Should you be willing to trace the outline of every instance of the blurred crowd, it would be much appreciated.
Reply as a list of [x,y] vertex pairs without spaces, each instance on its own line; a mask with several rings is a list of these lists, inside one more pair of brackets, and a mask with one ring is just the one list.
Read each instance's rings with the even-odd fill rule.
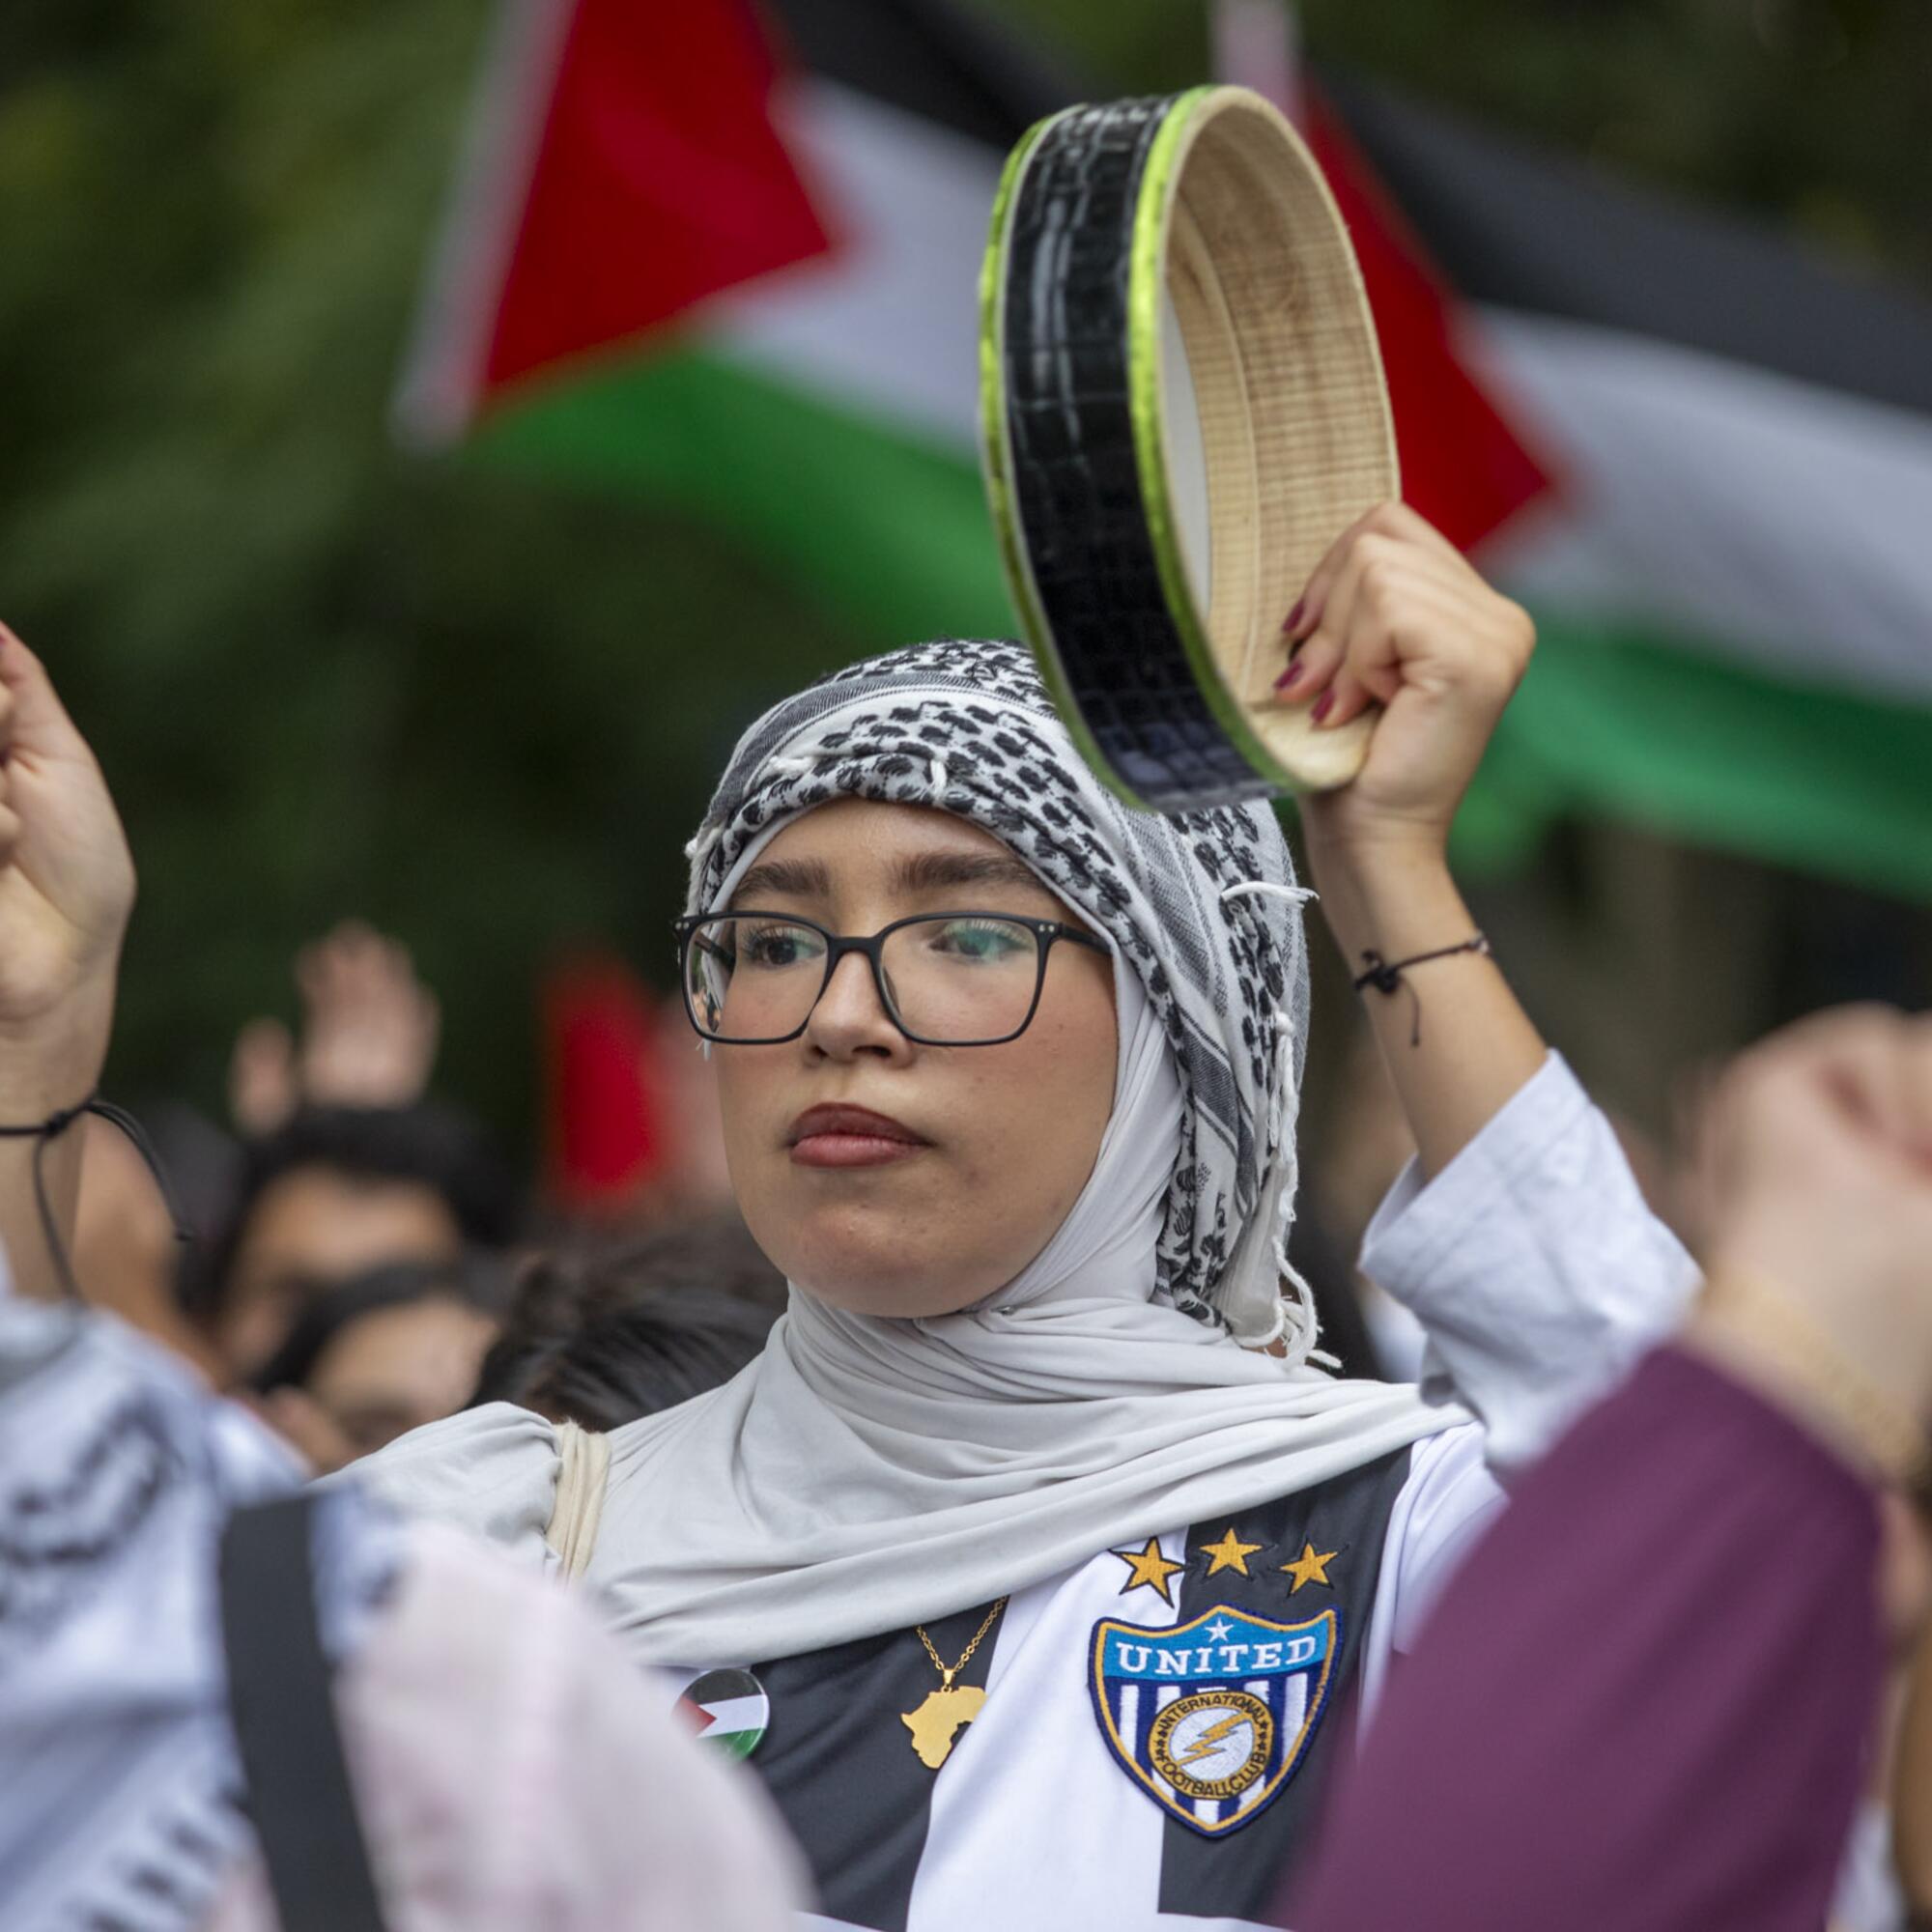
[[[1062,1410],[1086,1433],[1071,1451],[1112,1479],[1096,1426],[1122,1412],[1158,1431],[1186,1400],[1208,1420],[1137,1460],[1160,1479],[1213,1426],[1235,1431],[1196,1481],[1239,1468],[1239,1431],[1290,1427],[1259,1480],[1330,1432],[1347,1402],[1398,1445],[1312,1487],[1373,1475],[1418,1612],[1300,1867],[1258,1866],[1239,1923],[1596,1932],[1908,1932],[1932,1906],[1932,1579],[1926,1421],[1932,1417],[1932,1023],[1875,1009],[1816,1015],[1709,1077],[1673,1152],[1600,1114],[1531,1029],[1501,1094],[1421,1180],[1447,1108],[1495,1069],[1353,1050],[1337,1109],[1301,1124],[1310,1172],[1292,1248],[1260,1253],[1263,1300],[1306,1287],[1344,1385],[1305,1366],[1314,1326],[1241,1343],[1134,1297],[878,1318],[790,1286],[738,1217],[718,1156],[721,1112],[678,1011],[604,1031],[604,1096],[678,1082],[651,1161],[587,1159],[531,1181],[434,1090],[440,1009],[400,941],[353,923],[322,936],[294,962],[298,1023],[241,1026],[221,1126],[178,1104],[88,1112],[113,1007],[75,934],[116,949],[133,880],[104,783],[36,660],[0,628],[0,1885],[6,1926],[374,1932],[463,1927],[773,1932],[825,1881],[863,1884],[868,1848],[837,1852],[865,1802],[915,1816],[914,1861],[947,1859],[910,1768],[936,1771],[988,1694],[959,1678],[1009,1598],[926,1633],[919,1562],[872,1566],[818,1596],[846,1620],[786,1651],[776,1642],[882,1469],[967,1489]],[[775,1699],[749,1667],[685,1671],[634,1649],[618,1588],[674,1533],[699,1539],[685,1574],[699,1629],[757,1595],[772,1622],[717,1640],[793,1695],[793,1784],[741,1777],[726,1759],[763,1737]],[[1440,1256],[1452,1290],[1420,1327],[1355,1267],[1404,1217]],[[712,1425],[733,1455],[761,1420],[728,1402],[773,1361],[762,1444],[695,1503],[647,1460]],[[1158,1593],[1189,1564],[1107,1533],[1044,1592]],[[857,1028],[872,1066],[913,1065],[880,978],[833,998],[829,969],[807,1025]],[[1019,1483],[955,1556],[1001,1577],[1043,1492],[1092,1470]],[[1137,1320],[1195,1380],[1137,1387],[1110,1353]],[[870,856],[847,805],[930,836],[941,814],[849,799],[800,821]],[[1085,1614],[1068,1646],[1011,1653],[1042,1676],[999,1720],[1027,1723],[1087,1641]],[[1054,1392],[1065,1321],[1117,1380]],[[1272,1577],[1278,1608],[1349,1548],[1341,1531]],[[986,840],[935,848],[940,860],[1042,890]],[[874,1678],[880,1644],[906,1634],[918,1707]],[[1196,1553],[1244,1577],[1263,1542],[1231,1526]],[[983,1747],[940,1791],[1021,1776]],[[1097,1066],[1114,1085],[1117,1013],[1100,989]],[[1487,1464],[1481,1439],[1543,1427],[1527,1454]],[[1444,1425],[1418,1397],[1464,1350]],[[1106,1255],[1118,1230],[1058,1204],[1069,1227]],[[978,1877],[949,1884],[947,1925],[971,1923]],[[957,1363],[985,1378],[1000,1435],[971,1406]],[[885,1219],[883,1265],[931,1231]],[[1019,917],[946,912],[900,923],[1022,925]],[[837,1714],[870,1693],[884,1719],[860,1737]],[[1085,1154],[1088,1191],[1137,1140]],[[915,1593],[903,1632],[878,1606],[888,1586]],[[696,920],[818,930],[765,911]],[[1227,1716],[1200,1731],[1183,1765],[1226,1742]],[[1269,1710],[1250,1689],[1241,1722],[1271,1740]],[[742,1510],[753,1540],[703,1545]],[[1144,1007],[1148,1065],[1171,1051]],[[1537,1406],[1580,1372],[1582,1400]],[[1223,1520],[1209,1501],[1179,1548]],[[1432,981],[1432,1022],[1460,996]]]
[[[601,1431],[668,1406],[727,1378],[754,1354],[784,1301],[784,1284],[738,1222],[715,1154],[680,1162],[661,1151],[646,1174],[567,1181],[570,1208],[543,1199],[475,1119],[432,1095],[440,1010],[401,942],[348,921],[304,949],[293,969],[299,1024],[254,1018],[240,1028],[230,1060],[230,1121],[218,1124],[179,1101],[146,1110],[174,1203],[128,1138],[101,1119],[87,1121],[74,1259],[87,1293],[176,1351],[218,1388],[251,1406],[319,1472],[333,1471],[417,1427],[481,1401],[506,1400]],[[613,1084],[641,1097],[665,1052],[656,1034],[600,1041],[606,1055],[639,1050],[654,1064],[611,1068]],[[679,1131],[699,1139],[711,1123],[701,1101],[678,1108]]]

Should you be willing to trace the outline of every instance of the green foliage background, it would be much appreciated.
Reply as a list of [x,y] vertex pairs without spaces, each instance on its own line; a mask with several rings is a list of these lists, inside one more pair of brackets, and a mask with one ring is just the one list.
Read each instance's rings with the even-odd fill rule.
[[[515,1133],[528,1118],[534,970],[572,935],[611,937],[661,980],[685,837],[736,725],[777,690],[867,646],[719,536],[621,503],[566,496],[464,461],[423,462],[392,446],[384,416],[490,12],[489,0],[10,0],[0,11],[0,610],[43,654],[109,768],[144,877],[112,1073],[123,1092],[182,1091],[215,1105],[232,1033],[247,1013],[288,1008],[292,950],[337,916],[359,912],[405,936],[446,1003],[444,1085]],[[1302,14],[1310,50],[1594,156],[1605,166],[1762,212],[1823,244],[1932,289],[1932,7],[1897,0],[1308,0]],[[1178,0],[999,0],[1000,9],[1113,92],[1182,84],[1207,68],[1202,12]]]

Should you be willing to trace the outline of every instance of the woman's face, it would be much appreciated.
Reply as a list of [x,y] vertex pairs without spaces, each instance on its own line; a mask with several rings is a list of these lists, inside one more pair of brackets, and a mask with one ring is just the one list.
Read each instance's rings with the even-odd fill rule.
[[[756,1241],[793,1282],[825,1302],[857,1313],[916,1318],[956,1311],[988,1296],[1019,1273],[1058,1229],[1090,1177],[1112,1106],[1118,1040],[1109,955],[1064,941],[1051,947],[1037,1012],[1020,1037],[996,1046],[938,1047],[912,1043],[884,1011],[866,958],[843,957],[800,1037],[775,1046],[715,1046],[727,1157],[738,1204]],[[734,893],[729,911],[800,915],[840,935],[869,935],[897,920],[926,912],[976,911],[1080,923],[1000,840],[967,822],[935,810],[841,799],[806,813],[775,837]],[[881,1115],[896,1139],[811,1130],[854,1122],[808,1113],[831,1106]]]

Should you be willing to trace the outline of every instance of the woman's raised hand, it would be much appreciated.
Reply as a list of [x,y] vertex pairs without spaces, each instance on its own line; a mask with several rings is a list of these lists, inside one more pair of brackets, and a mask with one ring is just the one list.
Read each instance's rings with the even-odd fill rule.
[[1345,849],[1391,844],[1412,853],[1439,855],[1446,847],[1449,825],[1502,711],[1525,671],[1536,638],[1527,612],[1487,583],[1449,541],[1407,506],[1388,502],[1365,515],[1338,539],[1318,566],[1289,622],[1287,637],[1294,652],[1276,689],[1279,703],[1308,706],[1318,728],[1334,729],[1377,703],[1382,707],[1363,769],[1349,785],[1300,801],[1310,844]]
[[120,821],[97,760],[61,705],[43,665],[12,632],[0,624],[0,1100],[11,1121],[22,1108],[70,1106],[91,1088],[104,1054],[121,943],[135,895],[134,869]]
[[1322,912],[1351,972],[1456,950],[1414,970],[1402,999],[1368,993],[1370,1015],[1427,1173],[1435,1175],[1544,1064],[1545,1046],[1492,961],[1465,948],[1476,928],[1448,873],[1447,841],[1450,822],[1532,650],[1535,633],[1525,612],[1489,587],[1447,540],[1408,508],[1390,502],[1364,516],[1335,543],[1316,571],[1288,629],[1298,647],[1278,689],[1281,702],[1311,705],[1319,727],[1333,728],[1376,702],[1381,706],[1362,769],[1349,784],[1298,801],[1306,849]]

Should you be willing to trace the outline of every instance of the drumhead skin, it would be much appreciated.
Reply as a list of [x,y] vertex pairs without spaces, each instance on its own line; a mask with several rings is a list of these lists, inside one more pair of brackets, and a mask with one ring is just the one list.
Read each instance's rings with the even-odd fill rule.
[[[1034,127],[1009,157],[995,204],[980,290],[981,438],[990,507],[1020,625],[1076,741],[1100,777],[1130,804],[1170,812],[1347,782],[1364,756],[1373,716],[1330,732],[1271,700],[1287,613],[1321,554],[1357,516],[1400,493],[1393,430],[1378,347],[1352,249],[1319,169],[1280,112],[1245,89],[1219,88],[1068,110]],[[1186,479],[1206,459],[1208,556],[1188,568]],[[1200,424],[1197,433],[1162,348],[1163,324],[1178,327]]]

